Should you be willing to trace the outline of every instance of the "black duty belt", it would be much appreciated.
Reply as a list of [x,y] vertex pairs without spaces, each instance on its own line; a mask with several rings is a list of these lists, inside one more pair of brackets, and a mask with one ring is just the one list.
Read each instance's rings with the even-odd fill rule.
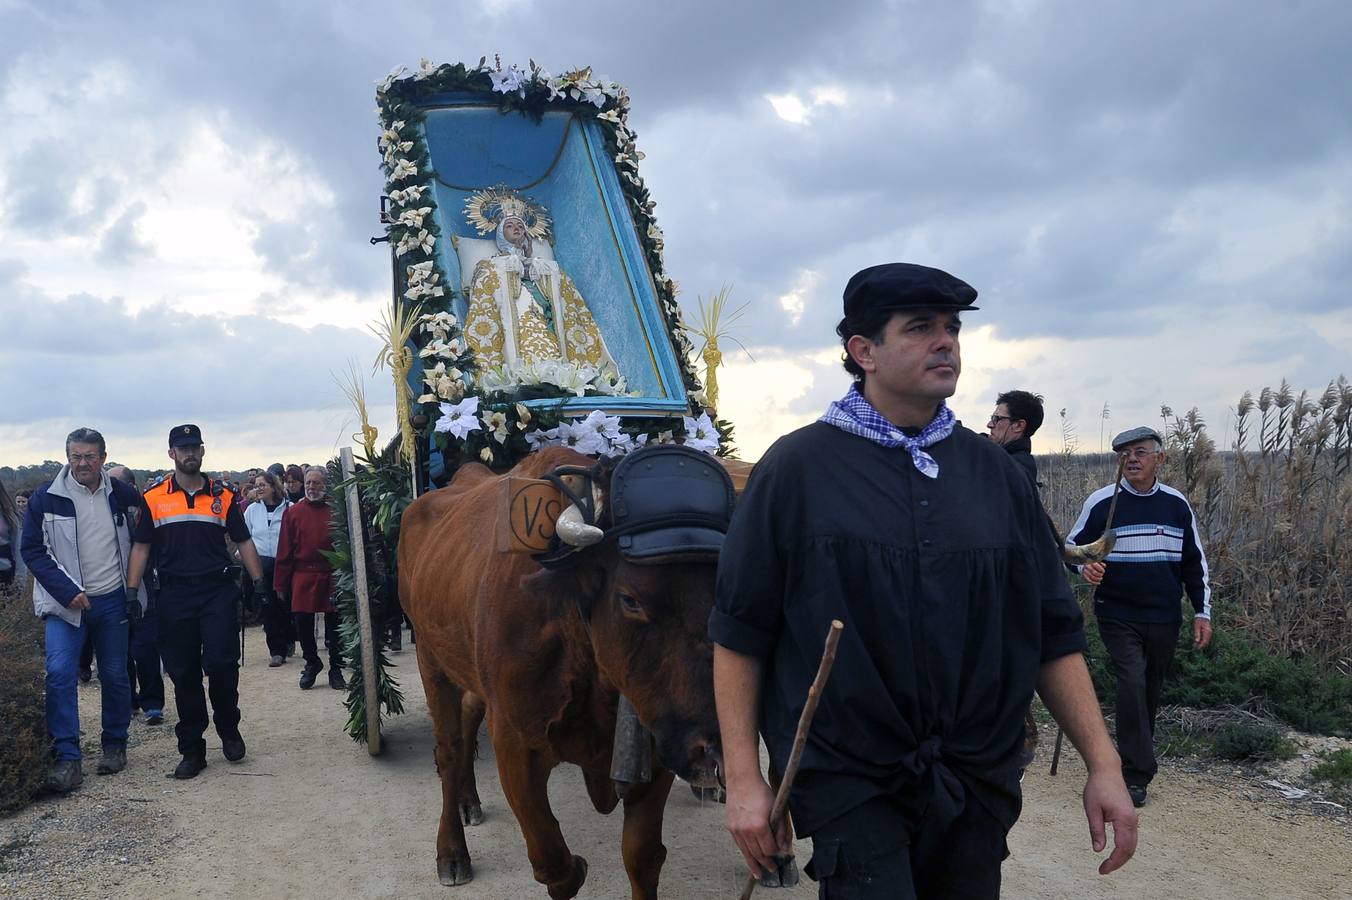
[[160,571],[158,575],[161,587],[188,586],[199,586],[220,584],[230,579],[232,572],[232,566],[197,575],[176,575]]

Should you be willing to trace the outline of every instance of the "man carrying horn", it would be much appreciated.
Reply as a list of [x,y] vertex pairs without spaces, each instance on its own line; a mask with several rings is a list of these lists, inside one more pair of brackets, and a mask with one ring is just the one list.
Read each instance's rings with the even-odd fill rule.
[[772,832],[768,818],[774,796],[760,772],[757,732],[764,734],[774,769],[784,771],[821,642],[832,618],[845,623],[833,674],[822,694],[790,802],[794,827],[814,840],[808,874],[822,883],[822,897],[998,897],[1007,834],[1019,815],[1022,720],[1036,688],[1081,753],[1089,771],[1083,800],[1095,851],[1105,848],[1104,822],[1112,822],[1115,848],[1098,870],[1105,875],[1127,862],[1135,850],[1137,820],[1085,666],[1083,624],[1032,482],[1002,448],[960,425],[946,406],[960,375],[959,312],[974,309],[975,289],[937,268],[898,263],[865,268],[846,285],[840,334],[855,384],[820,420],[779,440],[758,463],[736,510],[721,557],[710,633],[715,642],[714,677],[724,755],[729,830],[752,872],[777,870],[790,847],[785,823]]
[[1145,805],[1148,786],[1157,769],[1152,740],[1164,677],[1175,653],[1181,621],[1180,597],[1186,592],[1194,611],[1194,647],[1206,648],[1212,636],[1209,578],[1206,559],[1200,543],[1195,515],[1183,493],[1158,481],[1157,472],[1166,459],[1159,433],[1144,425],[1118,434],[1111,444],[1121,461],[1121,485],[1107,485],[1088,497],[1067,542],[1092,541],[1103,534],[1114,494],[1120,492],[1121,506],[1111,524],[1117,534],[1116,545],[1104,561],[1084,564],[1080,571],[1095,588],[1095,614],[1116,678],[1116,735],[1125,780],[1135,806]]

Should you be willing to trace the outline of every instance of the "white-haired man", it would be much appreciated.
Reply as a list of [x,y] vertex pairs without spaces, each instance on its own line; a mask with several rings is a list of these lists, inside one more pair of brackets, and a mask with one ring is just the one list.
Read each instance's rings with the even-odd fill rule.
[[[1157,474],[1166,458],[1160,436],[1154,429],[1142,426],[1117,434],[1111,445],[1123,461],[1123,478],[1113,525],[1118,540],[1106,561],[1084,565],[1081,572],[1095,588],[1095,610],[1100,633],[1116,676],[1116,736],[1124,777],[1135,806],[1142,806],[1157,768],[1153,744],[1154,726],[1164,679],[1175,653],[1181,621],[1181,598],[1186,591],[1194,610],[1193,641],[1197,649],[1209,645],[1212,633],[1207,563],[1200,542],[1195,515],[1183,493],[1158,481]],[[1111,484],[1096,491],[1087,500],[1067,540],[1069,544],[1089,543],[1102,535],[1116,485]]]
[[342,656],[337,627],[337,616],[332,601],[332,568],[322,553],[333,549],[330,530],[333,510],[327,496],[327,473],[315,465],[304,472],[304,498],[287,509],[282,519],[272,586],[279,596],[289,599],[305,663],[299,682],[300,689],[309,690],[324,667],[319,657],[315,636],[315,613],[324,613],[325,642],[329,657],[329,683],[331,688],[338,690],[347,688],[342,673]]

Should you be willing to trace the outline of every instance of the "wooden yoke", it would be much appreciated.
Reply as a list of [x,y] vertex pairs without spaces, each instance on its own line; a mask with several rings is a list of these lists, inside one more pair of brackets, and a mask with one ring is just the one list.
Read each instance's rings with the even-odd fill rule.
[[[505,508],[507,515],[498,518],[496,545],[498,552],[513,553],[540,553],[548,550],[550,541],[555,533],[555,521],[565,508],[568,500],[550,481],[509,476],[501,480],[499,488],[500,508]],[[742,493],[754,464],[740,460],[718,458],[719,462],[729,474],[738,495]],[[562,478],[570,489],[579,494],[587,488],[581,476],[567,475]]]

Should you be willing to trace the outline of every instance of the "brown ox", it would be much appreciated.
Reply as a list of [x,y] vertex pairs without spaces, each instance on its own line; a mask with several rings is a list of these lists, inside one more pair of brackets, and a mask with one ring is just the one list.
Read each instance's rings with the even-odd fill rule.
[[[661,841],[663,810],[675,774],[706,780],[712,773],[719,742],[712,693],[712,647],[706,632],[715,579],[715,560],[660,560],[653,566],[626,562],[610,541],[584,550],[570,569],[544,569],[528,555],[498,553],[494,538],[499,517],[506,514],[498,489],[502,477],[475,463],[461,468],[451,485],[417,499],[403,515],[399,553],[401,601],[416,630],[418,660],[435,731],[437,765],[444,793],[437,843],[438,874],[443,884],[462,884],[473,878],[463,825],[480,823],[482,815],[473,772],[474,739],[486,711],[503,790],[523,833],[535,877],[555,899],[575,896],[586,877],[586,861],[570,852],[548,802],[547,783],[551,770],[562,761],[581,766],[593,806],[605,815],[620,802],[609,775],[618,699],[624,693],[656,740],[658,760],[651,782],[634,786],[625,796],[622,854],[634,898],[654,898],[666,850]],[[564,448],[550,448],[528,457],[509,474],[533,478],[565,465],[588,466],[592,461]]]

